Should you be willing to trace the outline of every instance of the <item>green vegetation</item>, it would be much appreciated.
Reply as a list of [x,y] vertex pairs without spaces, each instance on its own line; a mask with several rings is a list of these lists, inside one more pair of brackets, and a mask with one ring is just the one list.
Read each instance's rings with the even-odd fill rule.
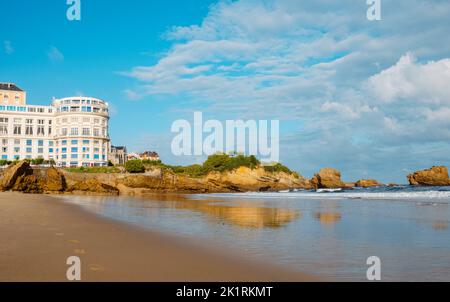
[[73,168],[66,168],[65,170],[69,172],[76,173],[119,173],[121,172],[119,168],[117,167],[75,167]]
[[130,160],[125,163],[125,168],[127,172],[132,173],[141,173],[145,172],[145,168],[143,162],[140,160]]
[[5,160],[0,160],[0,166],[10,165],[12,162],[13,161]]
[[[192,177],[201,177],[211,172],[221,172],[232,171],[240,167],[247,167],[251,169],[254,169],[260,166],[260,162],[255,156],[235,155],[230,156],[230,155],[220,153],[209,156],[203,164],[197,164],[186,166],[174,166],[165,164],[160,161],[144,160],[130,160],[125,163],[125,170],[129,173],[142,173],[146,170],[150,170],[154,168],[158,168],[178,174],[183,174]],[[82,173],[120,173],[121,169],[117,166],[112,167],[92,167],[68,168],[66,171]],[[288,174],[291,174],[298,178],[299,175],[280,163],[269,166],[264,166],[265,171],[271,173],[284,172]]]
[[208,157],[208,159],[203,163],[203,167],[205,170],[205,172],[209,172],[218,171],[218,172],[231,171],[243,166],[252,169],[256,168],[260,163],[254,155],[249,156],[241,155],[234,156],[230,156],[226,154],[216,154]]
[[276,164],[268,166],[264,166],[265,171],[268,172],[276,173],[277,172],[284,172],[288,174],[290,174],[295,173],[289,169],[289,168],[285,166],[280,163],[276,163]]

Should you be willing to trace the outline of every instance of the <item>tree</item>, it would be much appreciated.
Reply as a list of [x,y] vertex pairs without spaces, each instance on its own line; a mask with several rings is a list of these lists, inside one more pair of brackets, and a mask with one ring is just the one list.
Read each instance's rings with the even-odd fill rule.
[[126,162],[125,164],[125,168],[127,172],[132,173],[141,173],[145,172],[145,168],[141,160],[137,160],[131,160]]

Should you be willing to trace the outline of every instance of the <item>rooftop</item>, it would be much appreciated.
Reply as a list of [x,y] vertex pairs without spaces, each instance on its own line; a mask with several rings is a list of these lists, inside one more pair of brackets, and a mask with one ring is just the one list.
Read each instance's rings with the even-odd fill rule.
[[18,87],[13,83],[0,83],[0,90],[18,91],[22,92],[23,90]]

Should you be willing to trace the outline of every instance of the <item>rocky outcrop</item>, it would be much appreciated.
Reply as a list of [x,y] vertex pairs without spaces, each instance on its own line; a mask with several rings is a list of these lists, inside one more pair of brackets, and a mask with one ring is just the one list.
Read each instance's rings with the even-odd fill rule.
[[23,161],[11,166],[4,171],[1,178],[0,185],[1,190],[5,191],[6,190],[19,191],[27,193],[63,192],[66,188],[64,178],[61,172],[57,168],[35,169],[31,168],[28,162]]
[[433,166],[432,168],[415,172],[407,176],[408,180],[411,185],[434,186],[450,186],[450,181],[447,167],[443,166]]
[[310,181],[312,187],[316,189],[321,188],[345,188],[346,184],[341,180],[341,174],[338,170],[331,168],[323,168],[316,174],[314,176]]
[[120,191],[116,188],[107,184],[103,183],[97,179],[93,178],[85,181],[77,182],[67,188],[66,192],[77,193],[84,193],[91,194],[89,193],[99,194],[114,195],[118,195]]
[[0,190],[2,191],[6,191],[12,189],[16,182],[18,178],[24,175],[30,170],[30,166],[28,162],[23,161],[15,164],[9,167],[2,173],[0,181]]
[[355,184],[355,187],[361,187],[365,188],[372,187],[380,186],[383,184],[380,184],[377,180],[371,179],[360,179],[362,180],[358,180]]
[[283,172],[268,172],[262,167],[252,169],[245,167],[241,167],[235,170],[221,173],[217,172],[200,177],[193,177],[183,174],[178,174],[166,169],[155,168],[154,170],[141,174],[115,173],[74,173],[55,168],[33,168],[25,161],[8,168],[0,176],[1,190],[10,190],[31,193],[63,193],[115,195],[120,194],[138,195],[148,193],[211,193],[257,191],[274,191],[292,189],[303,189],[311,187],[309,181],[299,175]]

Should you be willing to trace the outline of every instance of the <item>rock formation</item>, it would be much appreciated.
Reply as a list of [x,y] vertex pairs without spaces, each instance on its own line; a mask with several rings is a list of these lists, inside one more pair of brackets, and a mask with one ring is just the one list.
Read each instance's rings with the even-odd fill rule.
[[360,179],[362,180],[358,180],[355,184],[356,187],[361,187],[365,188],[372,187],[380,186],[383,184],[380,184],[377,180],[371,179]]
[[335,169],[331,168],[323,168],[316,174],[314,176],[310,181],[312,187],[316,189],[321,188],[345,188],[346,184],[341,180],[341,175],[339,171]]
[[446,186],[450,185],[450,181],[447,167],[443,166],[433,166],[432,168],[415,172],[407,176],[408,180],[411,185],[434,186]]
[[62,192],[66,189],[64,177],[60,171],[56,168],[36,169],[31,168],[28,162],[22,161],[11,166],[4,171],[0,177],[0,190],[5,191],[7,190],[18,191],[29,193],[39,193]]

